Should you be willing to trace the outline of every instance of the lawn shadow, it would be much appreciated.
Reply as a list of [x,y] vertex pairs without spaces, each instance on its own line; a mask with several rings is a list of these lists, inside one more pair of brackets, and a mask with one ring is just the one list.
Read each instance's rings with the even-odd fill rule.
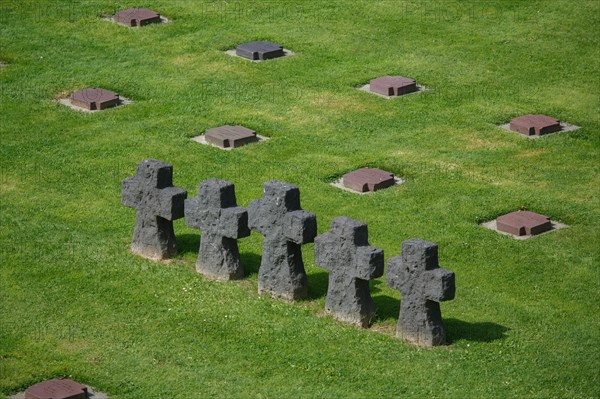
[[387,295],[381,294],[382,290],[382,286],[385,287],[385,282],[381,280],[372,280],[370,285],[371,287],[371,293],[376,306],[376,322],[391,319],[397,319],[399,314],[400,304],[400,299],[392,297]]
[[[452,318],[444,318],[442,313],[442,318],[448,344],[453,342],[462,340],[478,342],[491,342],[497,340],[506,338],[506,332],[511,329],[493,322],[468,322]],[[376,321],[384,321],[390,319],[397,320],[399,315],[401,300],[384,294],[377,294],[382,292],[381,287],[383,282],[379,280],[373,280],[371,286],[371,291],[373,295],[373,299],[377,307]]]
[[244,269],[244,276],[247,277],[251,275],[257,274],[260,266],[261,260],[261,256],[251,252],[240,252],[240,261]]
[[179,255],[185,255],[191,253],[198,254],[199,248],[200,238],[200,234],[181,234],[176,236],[177,247],[177,251]]
[[327,292],[328,286],[328,281],[329,273],[322,271],[313,271],[312,273],[307,275],[308,281],[308,299],[311,300],[320,298],[325,296]]
[[506,332],[511,329],[493,322],[468,322],[452,318],[446,319],[444,317],[443,321],[446,333],[448,343],[451,343],[455,341],[463,340],[488,343],[493,341],[506,338]]
[[400,305],[400,300],[387,295],[374,295],[373,299],[376,305],[376,321],[384,321],[390,319],[397,320],[399,315]]

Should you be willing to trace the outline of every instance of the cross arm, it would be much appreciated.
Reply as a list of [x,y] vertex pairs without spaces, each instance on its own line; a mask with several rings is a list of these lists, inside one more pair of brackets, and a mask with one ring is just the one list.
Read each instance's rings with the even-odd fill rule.
[[424,272],[424,280],[425,288],[424,292],[427,299],[438,302],[454,299],[455,293],[455,274],[447,269],[439,268],[438,268]]
[[303,210],[295,210],[297,211],[288,212],[284,217],[283,225],[286,236],[289,240],[297,244],[303,244],[313,242],[317,233],[317,226],[316,215],[310,212]]
[[184,200],[184,220],[186,225],[198,229],[203,229],[202,221],[205,220],[208,214],[208,210],[201,209],[198,196],[193,198]]
[[405,267],[403,263],[402,256],[397,256],[389,259],[387,264],[386,281],[387,285],[391,288],[401,291],[403,290],[403,284],[408,280],[408,275],[405,271]]
[[384,264],[384,254],[383,250],[372,246],[361,246],[356,249],[355,263],[356,271],[356,277],[365,280],[369,280],[383,276]]
[[232,207],[221,209],[219,220],[219,231],[223,236],[235,239],[246,237],[250,235],[250,230],[248,227],[248,213],[246,209],[242,207]]
[[168,220],[175,220],[184,217],[184,202],[187,197],[187,191],[177,187],[168,187],[159,190],[158,197],[158,216]]
[[330,232],[327,232],[318,236],[314,239],[315,263],[323,268],[331,271],[335,266],[338,257],[337,248],[339,247],[336,236]]
[[139,182],[136,176],[131,176],[122,180],[121,203],[127,207],[136,208],[140,205],[143,193],[140,187]]
[[248,206],[248,223],[250,229],[264,235],[268,234],[270,224],[268,219],[264,216],[264,205],[262,199],[257,199],[250,202]]

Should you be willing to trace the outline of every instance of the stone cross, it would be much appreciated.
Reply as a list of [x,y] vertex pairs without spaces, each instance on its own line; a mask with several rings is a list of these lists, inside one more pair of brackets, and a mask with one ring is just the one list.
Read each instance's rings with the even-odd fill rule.
[[401,291],[402,295],[400,311],[396,335],[400,338],[419,345],[428,346],[438,346],[446,343],[439,302],[453,299],[455,295],[455,277],[454,273],[438,266],[438,245],[418,239],[410,239],[402,242],[402,255],[389,259],[386,279],[388,286]]
[[275,181],[269,181],[263,185],[263,198],[251,202],[248,207],[249,223],[250,228],[265,236],[263,246],[263,250],[258,279],[258,293],[269,292],[272,296],[290,300],[300,299],[307,297],[307,280],[302,259],[301,245],[313,241],[316,234],[316,216],[312,213],[302,210],[300,206],[300,193],[298,187],[285,182]]
[[186,191],[172,185],[172,178],[173,170],[172,165],[153,159],[148,159],[137,164],[136,175],[124,179],[122,183],[122,203],[129,207],[136,208],[136,221],[131,248],[132,252],[148,258],[159,260],[176,256],[176,244],[172,221],[184,217],[184,201],[188,195]]
[[249,236],[250,232],[248,225],[248,215],[245,208],[237,207],[234,184],[220,179],[211,179],[200,183],[197,197],[185,200],[185,222],[188,226],[203,230],[200,239],[200,249],[196,264],[197,271],[207,277],[219,280],[231,280],[244,278],[244,269],[240,262],[240,257],[237,243],[237,239]]
[[369,280],[383,276],[384,254],[382,250],[369,245],[368,240],[368,230],[366,224],[347,217],[338,217],[332,221],[330,231],[315,238],[315,263],[330,271],[326,305],[326,311],[338,319],[367,328],[373,320],[375,315],[375,305],[370,295]]

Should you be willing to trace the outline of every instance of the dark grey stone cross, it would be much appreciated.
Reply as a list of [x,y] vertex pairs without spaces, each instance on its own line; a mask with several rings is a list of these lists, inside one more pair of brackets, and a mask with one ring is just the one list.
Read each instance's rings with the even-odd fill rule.
[[436,244],[418,239],[410,239],[402,242],[402,255],[389,259],[386,279],[388,286],[400,290],[402,294],[400,312],[396,335],[400,338],[419,345],[428,346],[442,345],[446,343],[439,302],[453,299],[455,294],[455,277],[454,273],[438,266],[438,248]]
[[332,220],[330,231],[315,238],[315,263],[330,271],[326,305],[326,311],[338,319],[367,328],[373,320],[375,315],[375,305],[370,295],[369,280],[383,276],[384,265],[384,251],[368,244],[368,229],[366,224],[347,217],[339,217]]
[[131,248],[132,252],[153,259],[164,259],[172,257],[176,254],[176,244],[172,221],[184,217],[184,201],[187,196],[186,191],[172,185],[173,166],[155,159],[148,159],[137,164],[136,175],[124,179],[122,183],[122,203],[129,207],[136,208],[136,221]]
[[185,201],[185,221],[188,226],[202,230],[199,253],[196,264],[197,271],[210,278],[221,280],[241,279],[244,275],[244,269],[240,262],[240,257],[237,243],[237,239],[249,236],[250,232],[248,225],[248,215],[245,208],[237,206],[234,184],[220,179],[211,179],[200,183],[198,191],[198,196]]
[[250,228],[265,236],[264,240],[262,256],[258,279],[258,293],[269,292],[272,296],[290,300],[300,299],[307,297],[307,280],[302,259],[301,245],[313,241],[317,231],[316,216],[312,213],[302,210],[300,206],[300,193],[298,187],[285,182],[275,181],[269,181],[263,185],[263,198],[251,202],[248,207],[249,223]]

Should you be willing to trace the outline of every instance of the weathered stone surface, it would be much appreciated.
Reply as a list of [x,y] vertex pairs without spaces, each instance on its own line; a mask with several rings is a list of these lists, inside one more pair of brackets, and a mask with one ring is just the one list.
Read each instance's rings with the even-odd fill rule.
[[510,130],[512,130],[528,136],[535,135],[539,136],[545,134],[560,131],[561,129],[560,121],[556,119],[543,115],[535,115],[529,114],[511,120],[509,126]]
[[244,275],[244,269],[240,262],[240,257],[237,243],[237,239],[249,236],[250,232],[248,225],[248,215],[245,208],[237,206],[234,184],[220,179],[210,179],[199,184],[198,196],[185,201],[185,221],[188,226],[202,230],[199,253],[196,264],[197,271],[210,278],[221,280],[241,279]]
[[355,191],[362,192],[376,191],[377,190],[389,187],[395,184],[395,179],[393,174],[376,168],[362,168],[346,174],[342,178],[342,183],[345,187]]
[[549,217],[529,211],[516,211],[505,215],[499,216],[496,221],[496,226],[498,230],[518,236],[529,235],[535,235],[552,229],[552,224]]
[[154,11],[147,8],[129,8],[117,12],[114,16],[114,21],[131,27],[140,26],[140,27],[151,23],[160,23],[161,19],[160,14]]
[[369,245],[368,240],[368,230],[366,224],[347,217],[339,217],[331,221],[331,231],[315,237],[315,258],[317,265],[326,269],[330,272],[326,304],[326,311],[331,314],[337,319],[364,327],[369,327],[375,316],[375,305],[370,295],[369,280],[383,276],[384,254],[382,250]]
[[370,91],[387,96],[398,96],[412,92],[417,91],[418,88],[415,80],[400,76],[383,76],[370,81]]
[[396,335],[400,338],[419,345],[428,346],[442,345],[446,343],[445,333],[442,321],[439,302],[453,299],[455,295],[455,277],[454,273],[438,266],[438,248],[436,244],[418,239],[410,239],[402,242],[402,255],[389,259],[386,278],[388,286],[401,291],[402,295],[400,312]]
[[148,159],[137,164],[136,175],[124,179],[122,183],[122,203],[129,207],[136,208],[136,221],[131,248],[132,252],[153,259],[164,259],[172,257],[176,254],[176,244],[172,221],[184,217],[184,202],[187,196],[186,191],[172,185],[173,165],[153,159]]
[[88,399],[88,391],[86,386],[69,379],[52,379],[50,380],[44,381],[31,386],[25,392],[25,399]]
[[120,100],[118,94],[111,91],[99,88],[87,88],[76,92],[71,95],[71,101],[72,105],[90,110],[101,110],[119,105]]
[[302,210],[300,206],[300,193],[297,187],[288,183],[277,181],[269,181],[263,185],[263,198],[251,202],[248,207],[249,223],[250,229],[264,235],[263,251],[258,279],[258,293],[268,292],[275,297],[291,300],[301,299],[307,297],[307,281],[302,258],[301,245],[313,241],[317,231],[316,216],[312,213]]
[[223,148],[233,147],[234,148],[258,141],[258,138],[255,131],[238,125],[234,126],[229,125],[225,125],[215,128],[208,129],[205,134],[206,141]]
[[281,57],[285,55],[283,47],[277,44],[271,42],[265,41],[259,41],[255,42],[251,42],[238,45],[236,49],[236,55],[253,60],[263,60]]

